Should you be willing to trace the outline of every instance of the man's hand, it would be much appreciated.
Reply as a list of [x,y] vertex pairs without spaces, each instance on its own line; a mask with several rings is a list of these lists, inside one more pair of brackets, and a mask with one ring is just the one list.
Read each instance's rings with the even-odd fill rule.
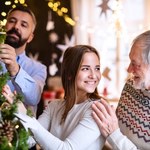
[[16,54],[15,49],[7,44],[0,44],[0,62],[1,60],[4,64],[5,62],[6,67],[8,71],[12,77],[15,76],[16,76],[16,75],[19,71],[19,65],[16,61]]
[[115,108],[114,107],[109,105],[106,101],[102,99],[100,102],[96,101],[93,103],[92,107],[93,111],[92,115],[97,124],[98,125],[103,136],[106,138],[117,129],[119,128],[118,121],[115,111]]

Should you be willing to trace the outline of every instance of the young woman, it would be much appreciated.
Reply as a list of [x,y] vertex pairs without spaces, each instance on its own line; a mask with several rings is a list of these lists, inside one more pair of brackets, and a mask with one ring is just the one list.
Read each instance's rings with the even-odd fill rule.
[[92,117],[91,112],[92,114],[91,106],[93,101],[100,100],[101,97],[98,94],[97,90],[97,86],[101,78],[100,67],[100,58],[98,53],[95,48],[87,45],[76,45],[78,46],[71,47],[66,50],[63,57],[62,68],[62,82],[64,90],[64,100],[55,100],[50,103],[44,111],[42,115],[38,118],[38,122],[36,119],[20,113],[16,114],[24,123],[27,127],[31,129],[34,138],[41,147],[46,150],[100,150],[104,146],[105,140],[101,134],[98,127]]

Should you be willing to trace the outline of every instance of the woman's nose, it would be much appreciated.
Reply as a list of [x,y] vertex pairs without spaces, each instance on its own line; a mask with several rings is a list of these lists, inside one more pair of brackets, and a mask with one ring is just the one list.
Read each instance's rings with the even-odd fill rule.
[[96,78],[96,73],[93,71],[91,71],[89,77],[92,78]]

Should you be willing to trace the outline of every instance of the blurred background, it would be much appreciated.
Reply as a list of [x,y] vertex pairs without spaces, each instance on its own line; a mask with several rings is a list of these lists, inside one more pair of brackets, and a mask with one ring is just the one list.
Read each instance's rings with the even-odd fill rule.
[[27,53],[29,57],[46,65],[47,67],[47,78],[45,87],[41,98],[41,102],[44,106],[40,105],[42,110],[52,98],[59,98],[63,96],[63,91],[60,76],[60,70],[63,54],[67,47],[77,44],[88,44],[94,46],[99,51],[101,58],[101,71],[103,76],[98,88],[100,94],[102,94],[108,98],[112,103],[117,104],[119,96],[120,96],[124,83],[129,76],[127,73],[127,69],[129,62],[128,55],[132,41],[137,35],[146,30],[150,29],[150,0],[77,0],[1,0],[0,3],[1,8],[0,11],[0,20],[3,25],[6,23],[6,17],[8,10],[20,4],[27,5],[32,9],[36,16],[37,20],[37,26],[34,39],[27,47]]

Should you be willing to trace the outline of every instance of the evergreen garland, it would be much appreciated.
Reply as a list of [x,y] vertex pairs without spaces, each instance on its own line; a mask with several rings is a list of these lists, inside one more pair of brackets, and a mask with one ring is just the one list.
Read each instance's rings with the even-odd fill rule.
[[[15,117],[14,113],[17,112],[17,103],[21,101],[23,101],[23,97],[19,94],[14,95],[14,99],[13,104],[10,104],[7,100],[2,94],[3,87],[7,82],[10,78],[9,74],[8,72],[4,73],[1,64],[0,65],[0,150],[28,150],[28,146],[27,141],[29,137],[29,132],[27,131],[26,130],[20,121],[20,120]],[[2,27],[0,30],[0,43],[3,43],[5,39],[6,33],[5,35],[2,29],[1,31]],[[2,36],[1,34],[2,31]]]
[[0,78],[0,149],[3,150],[28,150],[27,140],[29,136],[29,132],[27,131],[26,130],[19,120],[15,117],[14,113],[17,112],[17,103],[20,101],[22,101],[22,96],[18,94],[14,96],[14,100],[13,104],[9,104],[5,98],[2,94],[2,90],[3,86],[7,83],[8,78],[9,80],[9,75],[8,73],[4,73],[2,72],[2,68],[0,65],[0,73],[1,71]]

